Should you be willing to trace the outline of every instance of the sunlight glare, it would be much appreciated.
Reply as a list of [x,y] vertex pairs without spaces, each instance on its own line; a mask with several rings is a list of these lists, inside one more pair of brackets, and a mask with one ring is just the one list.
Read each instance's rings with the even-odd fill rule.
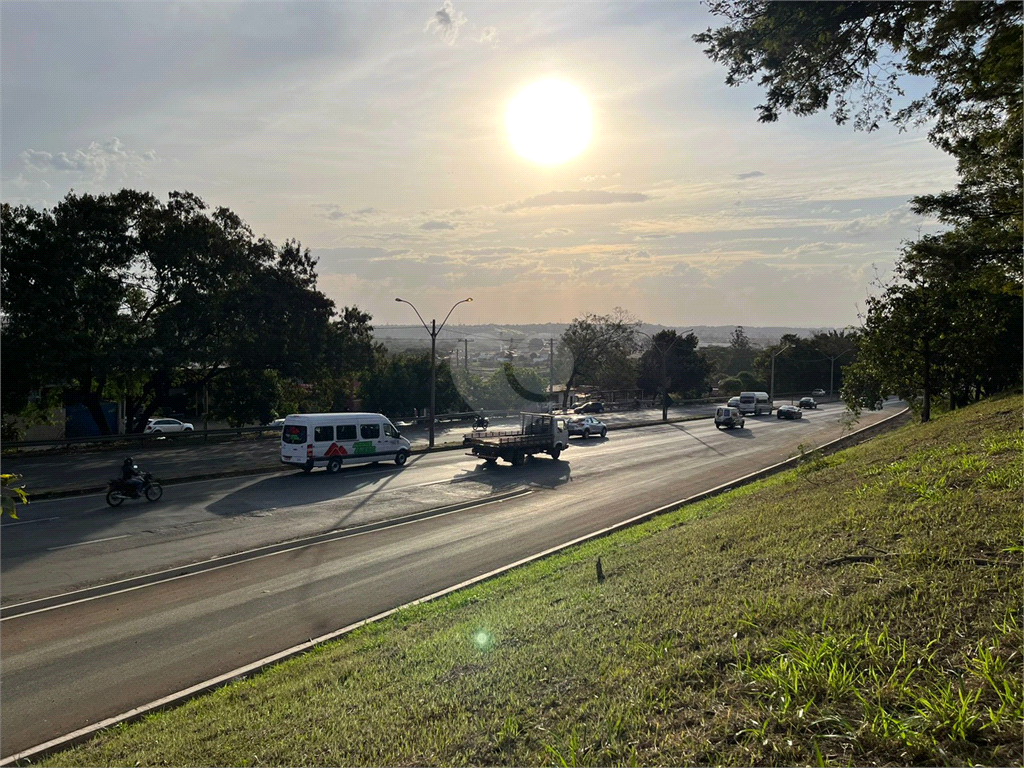
[[506,123],[510,139],[517,152],[525,158],[541,164],[553,164],[565,161],[579,154],[587,145],[591,136],[591,112],[585,97],[572,85],[558,80],[543,80],[527,87],[508,104]]

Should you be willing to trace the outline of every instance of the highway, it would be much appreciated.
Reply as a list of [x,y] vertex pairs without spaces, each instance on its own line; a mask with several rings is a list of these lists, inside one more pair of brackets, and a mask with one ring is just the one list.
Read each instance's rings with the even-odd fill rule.
[[[800,446],[820,445],[843,435],[841,404],[831,404],[794,421],[748,417],[744,430],[719,431],[707,420],[614,431],[606,439],[574,440],[559,462],[543,456],[521,467],[489,466],[458,451],[416,455],[403,469],[388,465],[345,468],[339,475],[290,473],[169,485],[160,503],[132,502],[112,511],[100,495],[36,502],[31,522],[3,526],[0,688],[2,757],[227,672],[277,652],[642,513],[717,486],[792,456]],[[862,416],[861,427],[898,412],[902,403]]]

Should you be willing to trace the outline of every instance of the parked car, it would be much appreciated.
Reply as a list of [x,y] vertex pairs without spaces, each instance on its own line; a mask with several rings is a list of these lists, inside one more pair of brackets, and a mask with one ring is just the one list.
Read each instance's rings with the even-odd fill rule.
[[777,410],[777,418],[782,419],[784,418],[789,419],[800,419],[804,415],[800,408],[790,405],[782,405]]
[[819,389],[814,389],[812,392],[812,396],[818,397],[825,396],[826,392],[822,389],[818,388]]
[[569,436],[580,435],[584,438],[588,438],[592,435],[596,434],[603,438],[607,433],[607,426],[599,420],[593,417],[588,416],[586,417],[568,419]]
[[580,414],[593,413],[600,413],[604,412],[604,406],[602,402],[594,401],[580,405],[574,409],[574,413]]
[[164,419],[150,419],[147,424],[144,430],[144,434],[174,433],[189,432],[194,430],[193,424],[180,421],[176,419],[162,418]]
[[734,396],[729,399],[727,403],[727,407],[736,408],[738,409],[740,406],[740,396]]
[[743,416],[737,407],[721,406],[716,408],[715,423],[716,428],[720,429],[724,428],[743,428],[745,423]]
[[811,397],[804,397],[799,400],[798,407],[801,408],[807,408],[816,409],[817,405],[816,401]]

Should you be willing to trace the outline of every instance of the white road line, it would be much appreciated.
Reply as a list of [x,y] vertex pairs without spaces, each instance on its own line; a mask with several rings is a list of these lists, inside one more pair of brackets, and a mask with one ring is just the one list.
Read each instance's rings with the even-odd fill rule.
[[22,525],[35,523],[55,520],[59,520],[61,517],[50,517],[46,518],[42,518],[30,520],[19,520],[8,523],[4,523],[2,527],[5,528],[18,525]]
[[[336,529],[326,534],[353,532],[346,536],[310,542],[297,541],[293,546],[249,558],[184,573],[121,589],[29,611],[11,616],[0,617],[0,623],[16,619],[147,588],[186,578],[208,574],[213,571],[251,563],[257,560],[325,544],[334,543],[340,540],[362,536],[382,530],[395,528],[422,522],[432,521],[449,515],[521,498],[535,492],[531,490],[524,490],[513,495],[493,500],[483,500],[470,506],[451,510],[427,517],[408,520],[401,520],[383,528],[376,527],[363,531],[355,529]],[[182,567],[191,567],[236,557],[246,553],[237,553]],[[54,548],[59,549],[110,540],[102,539]],[[39,602],[52,598],[42,598],[25,603],[8,606],[7,610],[33,602]],[[118,536],[111,539],[125,538],[127,536]],[[159,571],[151,577],[161,576]],[[310,538],[320,538],[320,534]],[[167,572],[181,569],[175,568]]]
[[95,540],[90,540],[62,546],[47,548],[47,551],[55,551],[64,549],[114,540],[128,538],[130,535],[123,535],[119,536],[111,537]]

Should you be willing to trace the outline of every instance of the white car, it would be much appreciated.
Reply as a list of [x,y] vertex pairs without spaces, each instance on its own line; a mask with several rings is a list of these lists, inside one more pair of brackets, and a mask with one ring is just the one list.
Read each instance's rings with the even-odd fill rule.
[[607,433],[607,426],[602,422],[596,418],[589,416],[572,418],[567,420],[569,435],[580,435],[585,439],[593,435],[600,435],[603,439]]
[[825,396],[826,392],[822,389],[818,388],[819,389],[814,389],[812,392],[812,396],[817,397]]
[[160,419],[150,419],[147,424],[144,430],[144,434],[150,434],[192,432],[194,429],[193,424],[179,421],[175,419],[162,418]]

